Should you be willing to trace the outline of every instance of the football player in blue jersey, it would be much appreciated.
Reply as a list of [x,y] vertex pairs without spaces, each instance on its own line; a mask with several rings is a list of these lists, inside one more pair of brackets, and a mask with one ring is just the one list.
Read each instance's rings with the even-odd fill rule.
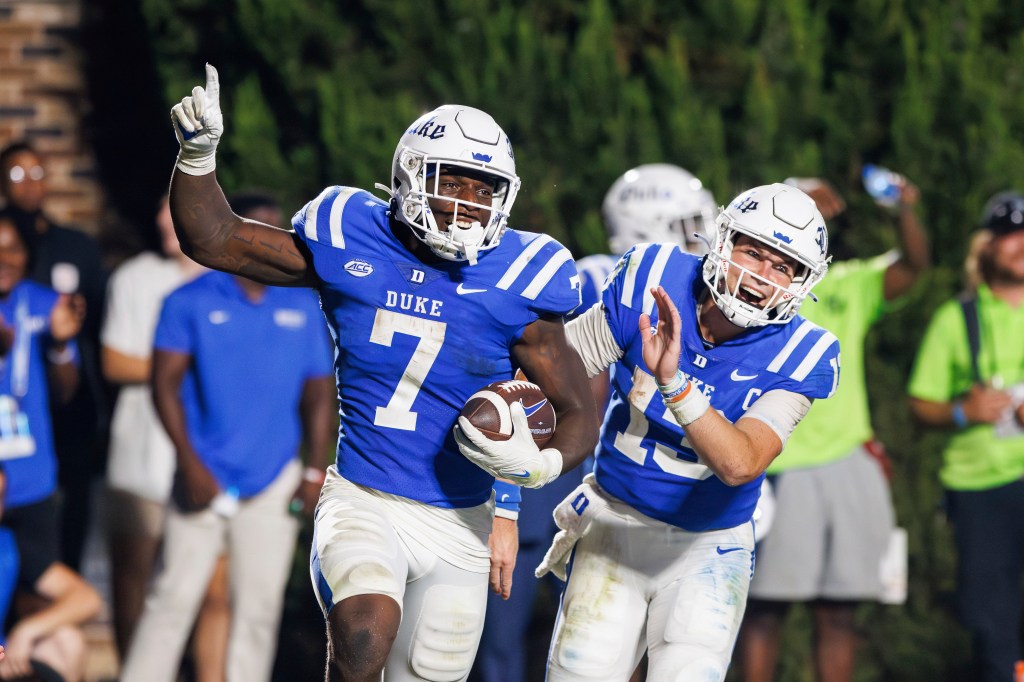
[[[402,135],[393,158],[388,202],[353,187],[329,187],[294,215],[291,231],[237,217],[225,201],[214,172],[216,146],[224,130],[216,69],[207,65],[207,82],[172,108],[172,120],[181,148],[171,183],[170,205],[183,251],[202,264],[273,285],[316,287],[337,346],[335,363],[341,422],[336,463],[328,469],[316,515],[310,574],[327,620],[329,680],[396,680],[460,680],[468,674],[483,625],[487,586],[508,594],[516,544],[514,521],[494,517],[493,473],[528,487],[541,486],[581,461],[594,447],[598,427],[580,358],[567,344],[561,317],[579,306],[579,280],[569,252],[550,237],[505,228],[519,185],[509,138],[487,113],[465,106],[443,106],[421,117]],[[472,460],[461,454],[451,429],[468,397],[486,384],[513,377],[513,366],[521,366],[555,406],[559,429],[543,451],[534,444],[521,406],[512,406],[517,427],[510,441],[464,447]],[[496,551],[492,559],[488,544],[493,525]],[[516,486],[507,486],[501,497],[512,497]]]
[[743,612],[754,560],[753,515],[766,468],[815,399],[831,396],[839,379],[839,347],[834,335],[796,315],[798,308],[827,270],[827,234],[824,221],[809,197],[792,187],[775,184],[751,189],[733,200],[718,216],[711,252],[702,259],[682,251],[677,244],[640,244],[624,255],[603,292],[601,301],[566,326],[570,343],[579,351],[591,377],[611,366],[612,399],[603,424],[594,473],[554,511],[560,530],[537,572],[569,575],[548,659],[548,680],[626,680],[646,650],[649,657],[649,679],[724,680]]
[[[643,242],[676,242],[688,252],[701,255],[707,252],[707,242],[695,235],[710,237],[718,209],[712,195],[694,175],[674,164],[657,163],[638,166],[627,171],[611,185],[601,207],[611,253],[590,255],[575,262],[580,275],[582,304],[574,314],[583,312],[599,301],[602,287],[618,260],[630,247]],[[523,491],[519,520],[519,549],[515,578],[516,590],[505,600],[495,593],[489,596],[485,626],[471,681],[486,682],[525,682],[529,677],[529,630],[536,627],[550,628],[550,622],[530,622],[535,614],[548,616],[555,606],[536,608],[534,603],[538,593],[544,593],[540,582],[532,579],[532,572],[542,557],[554,532],[552,514],[554,507],[579,484],[589,467],[585,464],[541,489]],[[591,388],[600,414],[604,412],[609,394],[607,371],[591,380]]]

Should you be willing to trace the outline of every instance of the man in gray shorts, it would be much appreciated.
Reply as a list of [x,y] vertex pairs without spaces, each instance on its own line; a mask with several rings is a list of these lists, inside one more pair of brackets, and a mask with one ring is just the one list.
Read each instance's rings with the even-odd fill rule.
[[778,502],[772,530],[759,547],[752,591],[757,599],[787,602],[825,600],[838,602],[877,600],[882,588],[878,567],[894,524],[894,517],[887,481],[877,459],[861,444],[830,464],[789,471],[775,479],[774,488]]
[[[887,254],[866,260],[846,260],[833,264],[815,291],[820,301],[802,306],[801,314],[833,332],[841,341],[843,377],[833,398],[816,402],[767,473],[774,476],[776,507],[772,529],[757,546],[756,565],[739,645],[745,682],[773,680],[784,615],[793,602],[812,603],[815,633],[815,665],[817,680],[851,680],[859,637],[853,620],[857,602],[877,601],[882,593],[880,566],[895,522],[885,471],[867,449],[874,446],[864,371],[864,340],[872,325],[886,312],[889,303],[909,290],[929,264],[928,242],[914,212],[920,194],[915,186],[904,180],[898,208],[898,231],[902,255]],[[827,221],[845,209],[842,200],[825,182],[815,179],[787,180],[812,196]],[[841,252],[842,233],[840,229],[832,249]]]

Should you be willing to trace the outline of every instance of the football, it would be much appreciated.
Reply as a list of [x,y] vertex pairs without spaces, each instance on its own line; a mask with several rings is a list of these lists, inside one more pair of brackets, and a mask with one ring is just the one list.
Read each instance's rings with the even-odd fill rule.
[[509,406],[515,402],[520,402],[523,406],[533,438],[538,447],[543,448],[554,434],[556,417],[552,406],[538,385],[523,380],[511,380],[492,383],[478,391],[469,398],[460,415],[465,417],[489,439],[497,441],[508,440],[512,434],[512,420]]

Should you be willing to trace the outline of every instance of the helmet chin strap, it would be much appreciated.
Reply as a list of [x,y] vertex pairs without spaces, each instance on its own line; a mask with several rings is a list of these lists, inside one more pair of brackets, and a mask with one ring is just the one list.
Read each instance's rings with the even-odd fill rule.
[[475,221],[467,227],[462,227],[453,223],[449,228],[451,231],[451,241],[459,247],[465,254],[470,265],[475,265],[477,262],[477,257],[479,246],[482,241],[484,232],[483,227],[479,221]]

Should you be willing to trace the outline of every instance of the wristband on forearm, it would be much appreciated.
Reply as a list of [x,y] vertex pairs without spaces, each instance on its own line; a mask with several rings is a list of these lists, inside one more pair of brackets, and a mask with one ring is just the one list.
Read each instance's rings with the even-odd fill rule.
[[216,166],[216,155],[214,149],[204,153],[188,153],[185,149],[181,149],[177,158],[176,165],[177,169],[186,174],[194,176],[205,175],[215,170]]
[[50,363],[59,365],[69,363],[75,360],[76,356],[74,346],[66,345],[60,350],[51,347],[47,352],[47,358]]
[[680,370],[668,385],[658,384],[663,400],[677,422],[684,427],[700,418],[710,407],[710,401],[685,376]]
[[303,472],[303,481],[319,484],[323,484],[326,477],[326,472],[322,469],[316,467],[306,466]]
[[520,486],[498,479],[494,481],[493,489],[495,494],[495,515],[499,517],[514,520],[518,518],[521,500],[521,490]]
[[959,400],[954,402],[953,401],[951,413],[952,420],[957,429],[961,430],[967,427],[969,423],[964,410],[964,405],[963,401]]

